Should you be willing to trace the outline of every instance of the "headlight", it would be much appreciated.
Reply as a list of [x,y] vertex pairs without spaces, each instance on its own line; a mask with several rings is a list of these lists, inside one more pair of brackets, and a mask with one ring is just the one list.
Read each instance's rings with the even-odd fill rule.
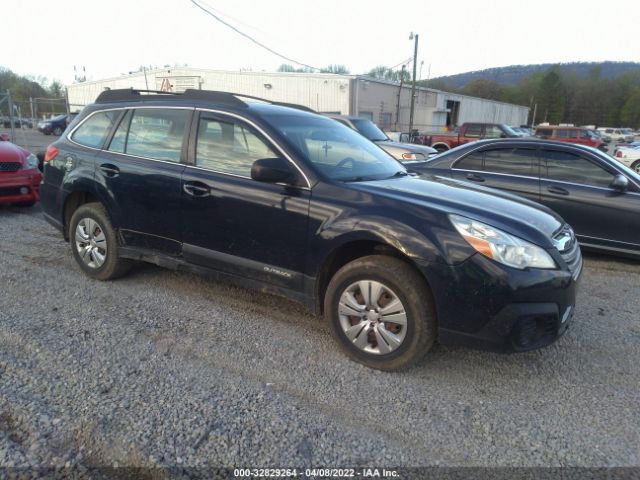
[[33,154],[30,154],[27,158],[26,160],[23,168],[26,170],[30,169],[37,168],[39,163],[37,156]]
[[452,224],[468,243],[477,251],[485,256],[503,264],[519,269],[523,269],[528,267],[544,269],[550,269],[557,268],[555,261],[545,250],[533,244],[488,225],[468,218],[456,215],[449,215]]

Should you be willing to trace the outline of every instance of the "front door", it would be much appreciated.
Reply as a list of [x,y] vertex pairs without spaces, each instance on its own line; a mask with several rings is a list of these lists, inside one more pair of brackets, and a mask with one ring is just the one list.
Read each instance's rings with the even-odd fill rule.
[[623,193],[609,187],[617,172],[585,155],[559,150],[541,149],[541,202],[557,212],[573,227],[582,244],[634,250],[640,248],[638,233],[640,229],[640,219],[637,214],[640,195],[632,185],[632,190]]
[[301,290],[305,257],[310,191],[306,184],[300,187],[260,182],[251,179],[251,168],[254,161],[263,158],[272,158],[284,155],[263,134],[243,120],[227,115],[202,112],[193,126],[190,165],[186,167],[182,180],[183,253],[186,260],[235,275],[258,280],[294,290]]

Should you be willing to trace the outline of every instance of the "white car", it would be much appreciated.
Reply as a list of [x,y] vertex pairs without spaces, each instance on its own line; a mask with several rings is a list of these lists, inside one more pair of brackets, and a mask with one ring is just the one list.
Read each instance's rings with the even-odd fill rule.
[[597,130],[611,137],[613,141],[620,142],[632,142],[634,139],[634,135],[630,132],[626,131],[629,129],[617,128],[601,127]]
[[640,147],[629,147],[623,146],[615,148],[614,156],[617,160],[640,174]]

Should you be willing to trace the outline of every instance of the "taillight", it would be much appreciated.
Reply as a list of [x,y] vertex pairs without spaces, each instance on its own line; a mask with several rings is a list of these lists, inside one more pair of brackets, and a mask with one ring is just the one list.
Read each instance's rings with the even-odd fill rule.
[[623,155],[622,151],[618,150],[617,152],[616,150],[615,156],[618,158],[622,158],[623,156]]
[[48,145],[45,155],[44,160],[45,163],[50,161],[54,159],[59,153],[59,149],[52,145]]

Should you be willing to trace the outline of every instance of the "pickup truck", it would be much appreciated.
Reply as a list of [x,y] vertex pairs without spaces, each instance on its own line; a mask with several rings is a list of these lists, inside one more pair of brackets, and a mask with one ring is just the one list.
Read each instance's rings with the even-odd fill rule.
[[439,153],[446,151],[463,144],[487,138],[516,138],[521,136],[510,127],[504,124],[482,123],[465,123],[460,127],[458,132],[440,134],[428,135],[422,137],[422,143],[436,149]]

